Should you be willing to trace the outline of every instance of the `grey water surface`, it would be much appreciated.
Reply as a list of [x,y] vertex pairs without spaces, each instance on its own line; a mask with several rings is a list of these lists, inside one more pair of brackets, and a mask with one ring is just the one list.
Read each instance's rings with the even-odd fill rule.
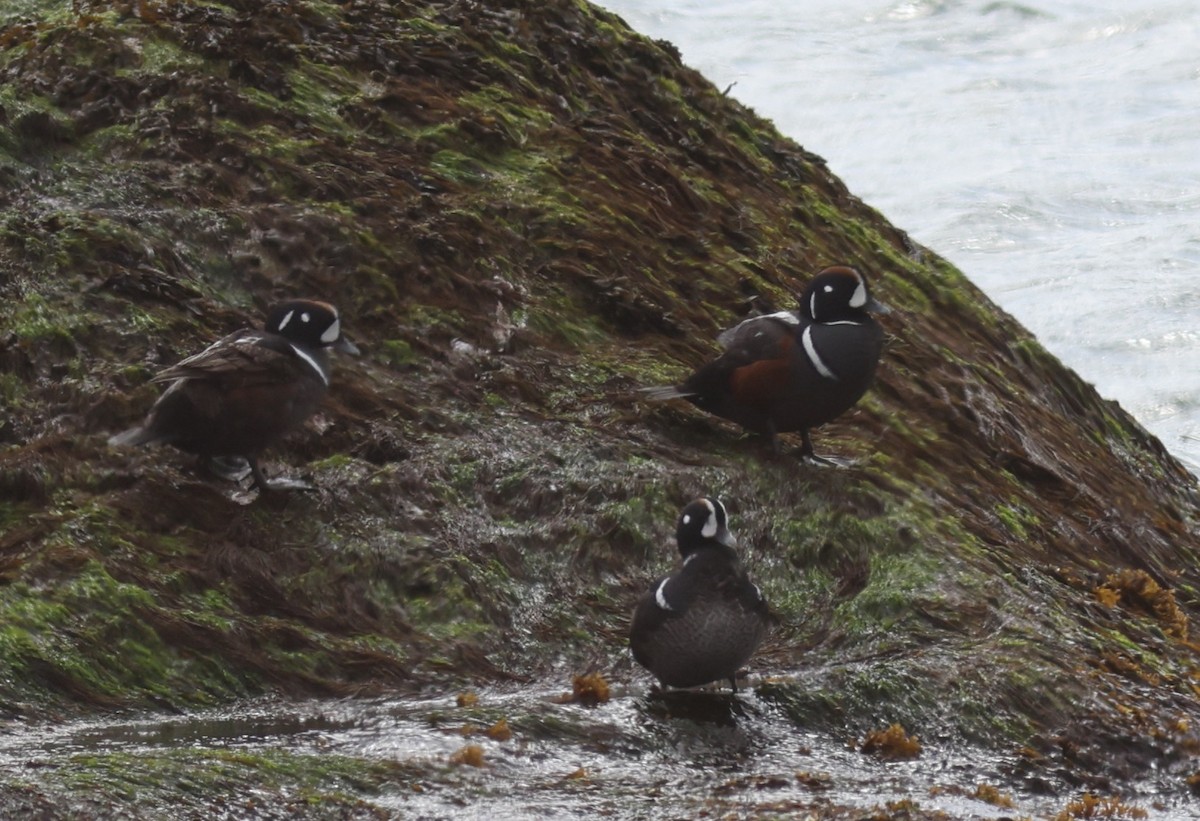
[[[600,817],[619,819],[766,818],[878,818],[881,811],[905,819],[907,806],[954,819],[1054,818],[1077,789],[1029,789],[1011,776],[1019,755],[991,753],[928,737],[918,759],[890,761],[860,752],[855,741],[797,727],[777,708],[769,685],[741,693],[685,692],[654,696],[642,690],[617,691],[611,701],[592,707],[559,702],[560,691],[524,687],[480,691],[477,707],[457,706],[455,697],[293,702],[269,699],[177,717],[114,718],[21,728],[0,742],[0,771],[11,784],[28,777],[52,795],[63,785],[80,802],[79,818],[380,818],[513,820]],[[335,810],[315,801],[293,803],[299,788],[267,784],[270,768],[245,795],[229,795],[203,786],[203,777],[182,781],[179,767],[162,769],[171,756],[194,756],[197,769],[214,767],[214,753],[245,763],[264,753],[285,770],[298,758],[327,759],[337,757],[396,766],[398,775],[379,790],[351,781],[339,789],[360,795],[358,809]],[[1152,821],[1195,818],[1173,787],[1150,777],[1139,787],[1134,806]],[[92,779],[99,760],[112,770],[130,767],[120,786],[96,779],[97,798],[89,800],[71,774],[78,765]],[[463,731],[484,728],[501,717],[508,721],[514,735],[502,740]],[[482,766],[454,764],[455,753],[470,742],[482,747]],[[998,785],[999,804],[978,797],[979,786]]]

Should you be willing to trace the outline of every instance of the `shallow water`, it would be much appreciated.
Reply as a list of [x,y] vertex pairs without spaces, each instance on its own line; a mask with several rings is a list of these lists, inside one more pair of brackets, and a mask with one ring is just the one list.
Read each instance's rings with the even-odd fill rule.
[[639,32],[677,44],[685,62],[777,124],[783,132],[826,159],[851,190],[920,242],[947,257],[1105,396],[1119,401],[1194,471],[1200,473],[1200,205],[1200,4],[1192,0],[1110,0],[1101,3],[1055,0],[602,0]]
[[[0,740],[0,768],[5,780],[35,780],[96,756],[117,755],[153,759],[169,750],[284,751],[293,756],[342,756],[403,764],[412,778],[362,797],[368,804],[403,817],[467,819],[576,818],[589,814],[617,818],[669,818],[845,807],[870,809],[905,800],[964,819],[1055,814],[1077,790],[1065,789],[1051,796],[1013,788],[1013,758],[926,738],[919,759],[890,762],[860,752],[853,741],[796,727],[778,705],[779,688],[769,684],[732,696],[726,693],[676,693],[666,696],[624,690],[596,708],[556,701],[562,691],[522,689],[482,691],[475,707],[459,707],[454,696],[421,699],[288,702],[266,701],[191,716],[12,728]],[[1167,804],[1154,808],[1156,788],[1149,783],[1131,803],[1148,810],[1150,819],[1186,818],[1191,809]],[[514,732],[511,740],[497,741],[480,734],[463,735],[463,727],[484,728],[505,717]],[[484,747],[483,767],[450,764],[450,757],[469,742]],[[1005,809],[972,797],[980,784],[996,786],[1014,802]],[[161,808],[141,806],[139,811],[171,813],[169,797]],[[179,795],[194,811],[197,795]],[[219,794],[198,798],[218,804],[226,798]]]

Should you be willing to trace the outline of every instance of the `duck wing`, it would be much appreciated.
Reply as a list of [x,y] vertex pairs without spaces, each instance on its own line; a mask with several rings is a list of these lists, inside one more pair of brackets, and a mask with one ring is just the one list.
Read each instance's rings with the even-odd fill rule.
[[154,376],[152,382],[173,382],[184,380],[197,382],[249,384],[268,384],[286,381],[290,376],[294,376],[297,359],[297,352],[286,340],[276,335],[245,329],[224,337],[193,356],[188,357]]

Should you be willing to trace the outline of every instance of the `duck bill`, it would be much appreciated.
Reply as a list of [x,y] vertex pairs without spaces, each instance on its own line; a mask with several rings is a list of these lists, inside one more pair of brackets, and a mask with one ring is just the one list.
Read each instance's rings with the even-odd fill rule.
[[722,545],[732,548],[736,548],[737,544],[737,540],[731,531],[727,528],[722,528],[717,534],[715,538]]
[[883,315],[892,313],[892,309],[885,304],[880,302],[873,297],[872,296],[864,307],[866,311]]
[[356,356],[360,354],[359,348],[347,338],[342,335],[331,347],[339,352]]

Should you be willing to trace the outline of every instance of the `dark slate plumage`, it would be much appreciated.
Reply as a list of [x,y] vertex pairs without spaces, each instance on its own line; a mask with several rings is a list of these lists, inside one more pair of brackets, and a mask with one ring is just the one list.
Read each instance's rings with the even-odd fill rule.
[[330,378],[329,348],[355,354],[358,349],[342,335],[337,310],[330,304],[311,300],[293,300],[271,308],[262,332],[242,328],[156,375],[152,381],[172,383],[151,409],[142,425],[114,436],[109,443],[117,445],[141,445],[167,443],[210,460],[245,459],[257,486],[271,489],[257,462],[261,452],[312,415],[327,391]]
[[799,311],[775,313],[746,320],[717,337],[725,352],[676,386],[648,389],[645,394],[652,399],[684,398],[705,411],[730,420],[769,439],[774,448],[776,433],[799,431],[803,438],[802,455],[815,459],[809,430],[832,420],[851,408],[871,386],[883,346],[883,330],[869,313],[888,310],[871,297],[863,274],[848,266],[834,266],[821,271],[804,290]]
[[770,623],[769,609],[761,593],[742,568],[734,548],[736,541],[728,529],[726,510],[718,499],[706,497],[693,501],[681,511],[675,536],[684,564],[676,573],[658,580],[637,604],[630,630],[630,645],[635,660],[654,674],[664,686],[691,687],[728,679],[736,692],[736,672],[745,664],[765,637]]

